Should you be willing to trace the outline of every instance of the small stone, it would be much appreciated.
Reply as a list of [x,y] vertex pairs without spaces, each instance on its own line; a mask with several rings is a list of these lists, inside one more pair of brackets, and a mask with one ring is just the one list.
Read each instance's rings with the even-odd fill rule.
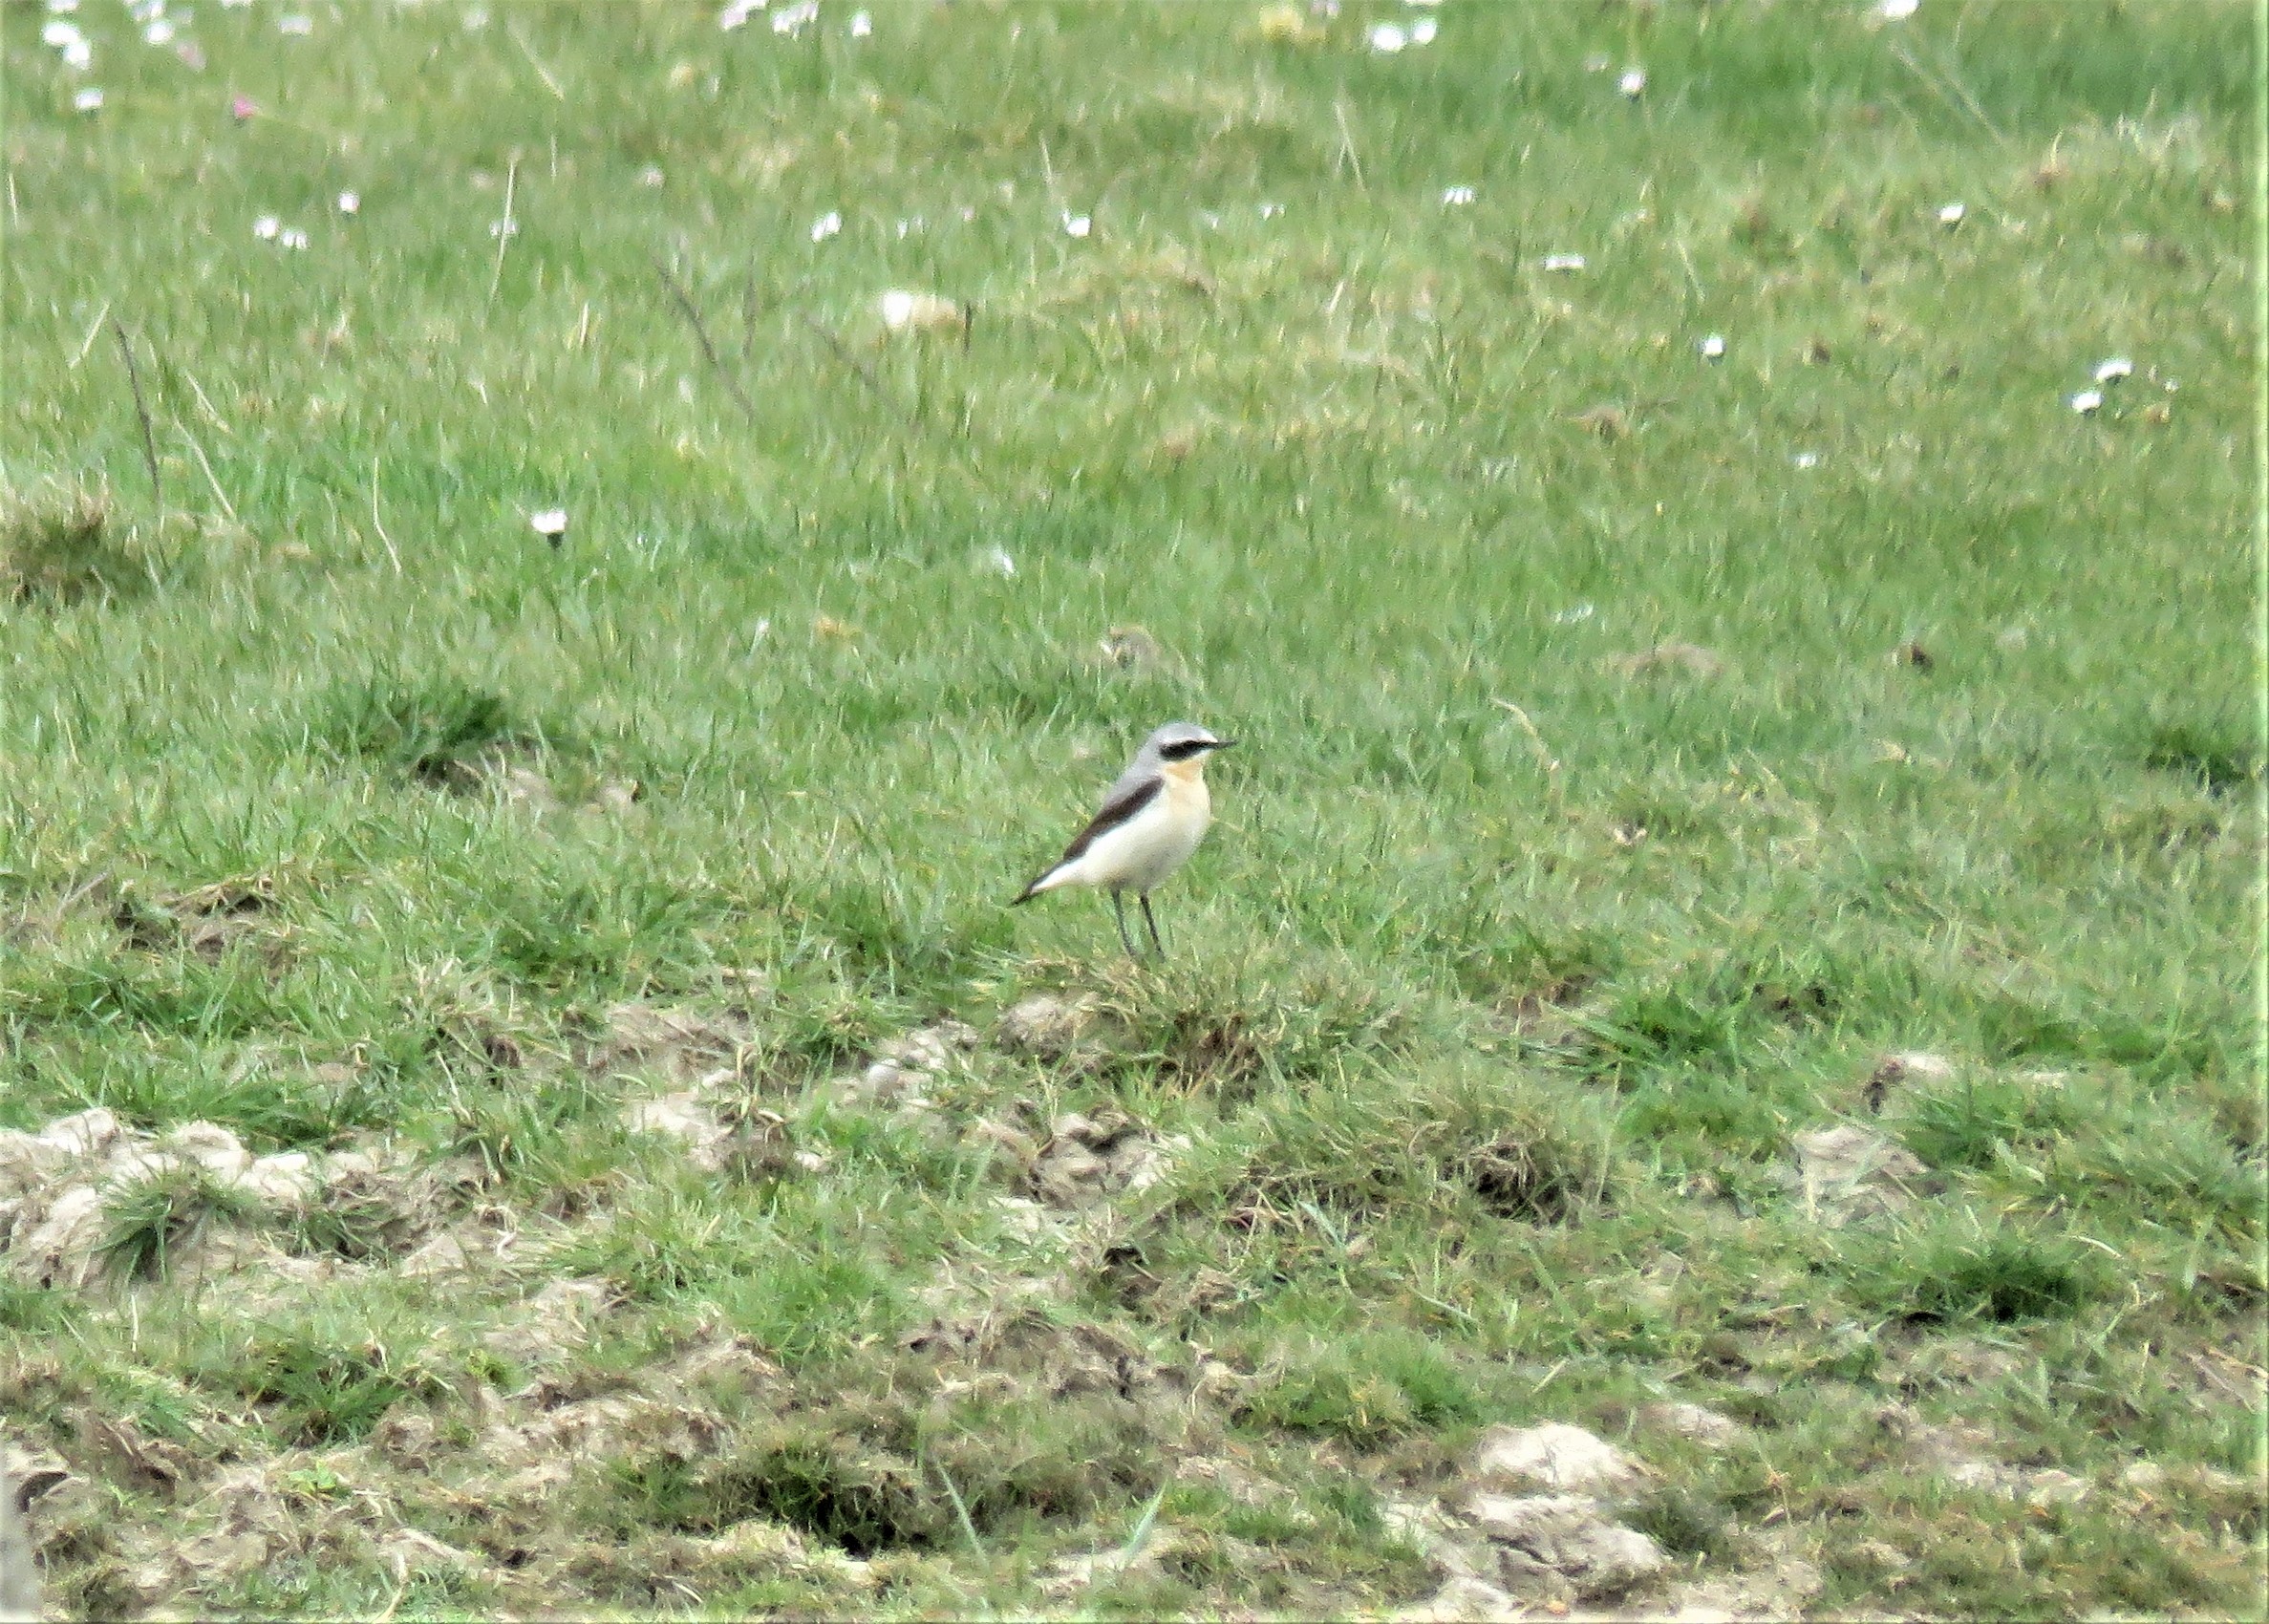
[[922,1074],[891,1060],[878,1060],[867,1067],[854,1088],[854,1093],[864,1102],[875,1104],[892,1104],[923,1081]]

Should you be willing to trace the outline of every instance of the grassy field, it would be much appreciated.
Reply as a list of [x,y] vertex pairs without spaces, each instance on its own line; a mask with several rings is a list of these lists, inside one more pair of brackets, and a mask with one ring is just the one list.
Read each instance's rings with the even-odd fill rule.
[[[1625,1517],[1672,1565],[1619,1603],[1643,1613],[1736,1590],[1757,1613],[2250,1613],[2263,1606],[2262,597],[2257,17],[2238,4],[1606,5],[1093,8],[885,4],[748,12],[669,5],[195,5],[194,17],[90,0],[67,20],[7,5],[0,529],[0,1126],[107,1108],[120,1136],[79,1163],[0,1137],[0,1422],[21,1460],[71,1474],[32,1505],[53,1609],[71,1613],[1391,1613],[1440,1587],[1412,1507],[1454,1506],[1474,1441],[1495,1423],[1582,1425],[1646,1463]],[[1091,896],[1006,908],[1151,726],[1184,716],[1246,741],[1215,769],[1215,832],[1159,901],[1169,957],[1134,967]],[[956,301],[927,331],[886,330],[887,289]],[[1707,1439],[1664,1421],[1671,1401],[1725,1418]],[[1382,52],[1376,24],[1439,34]]]

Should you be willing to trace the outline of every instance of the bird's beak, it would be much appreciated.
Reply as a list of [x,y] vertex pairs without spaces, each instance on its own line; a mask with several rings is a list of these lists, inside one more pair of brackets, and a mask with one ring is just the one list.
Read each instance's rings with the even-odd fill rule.
[[1236,739],[1216,739],[1211,742],[1209,748],[1215,750],[1227,749],[1237,743]]

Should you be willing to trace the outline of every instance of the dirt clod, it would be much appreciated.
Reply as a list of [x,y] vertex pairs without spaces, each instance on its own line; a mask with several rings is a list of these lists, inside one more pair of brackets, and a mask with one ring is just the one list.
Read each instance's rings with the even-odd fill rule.
[[696,1167],[712,1172],[722,1170],[728,1130],[708,1104],[696,1093],[682,1092],[632,1102],[624,1108],[624,1124],[631,1131],[674,1140],[683,1147],[688,1159]]
[[1649,1536],[1610,1520],[1591,1496],[1569,1494],[1514,1496],[1482,1493],[1468,1499],[1462,1509],[1472,1526],[1487,1537],[1492,1549],[1498,1579],[1509,1591],[1550,1598],[1585,1599],[1620,1593],[1663,1571],[1669,1560]]
[[1797,1133],[1793,1143],[1798,1155],[1797,1181],[1808,1215],[1831,1229],[1905,1209],[1930,1186],[1928,1168],[1905,1147],[1886,1136],[1855,1123]]
[[1645,650],[1616,657],[1609,662],[1614,670],[1628,679],[1668,673],[1682,674],[1704,679],[1714,678],[1723,673],[1726,665],[1723,657],[1708,648],[1683,641],[1666,641]]
[[684,1087],[721,1068],[734,1069],[757,1034],[749,1013],[741,1009],[706,1010],[625,1001],[607,1011],[605,1030],[587,1054],[587,1067],[597,1077],[641,1076],[666,1078]]
[[1144,628],[1130,625],[1111,628],[1098,645],[1102,661],[1108,666],[1143,673],[1154,673],[1167,668],[1168,658],[1159,642]]
[[1638,1419],[1650,1425],[1690,1440],[1712,1451],[1728,1447],[1746,1435],[1747,1429],[1739,1421],[1706,1406],[1685,1401],[1665,1401],[1643,1406]]
[[1024,1180],[1030,1193],[1049,1207],[1066,1210],[1089,1207],[1118,1191],[1140,1191],[1157,1183],[1167,1170],[1167,1151],[1187,1147],[1188,1142],[1183,1135],[1157,1142],[1124,1113],[1105,1108],[1090,1116],[1074,1113],[1058,1118]]
[[1095,998],[1086,994],[1068,998],[1049,994],[1035,994],[1020,1000],[1001,1015],[995,1034],[1003,1050],[1047,1061],[1059,1061],[1070,1057],[1078,1046],[1093,1033],[1101,1017]]
[[1472,1461],[1469,1476],[1480,1483],[1569,1491],[1610,1491],[1630,1487],[1640,1481],[1644,1470],[1625,1453],[1582,1428],[1561,1423],[1548,1423],[1527,1428],[1495,1426],[1483,1435]]

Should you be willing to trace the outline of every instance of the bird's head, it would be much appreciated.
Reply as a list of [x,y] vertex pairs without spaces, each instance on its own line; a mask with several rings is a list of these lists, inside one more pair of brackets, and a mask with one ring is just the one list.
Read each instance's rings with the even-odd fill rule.
[[1204,759],[1213,752],[1230,747],[1236,741],[1218,737],[1210,730],[1192,723],[1175,722],[1159,728],[1145,741],[1143,755],[1159,764],[1162,769],[1180,766],[1193,773],[1200,769]]

